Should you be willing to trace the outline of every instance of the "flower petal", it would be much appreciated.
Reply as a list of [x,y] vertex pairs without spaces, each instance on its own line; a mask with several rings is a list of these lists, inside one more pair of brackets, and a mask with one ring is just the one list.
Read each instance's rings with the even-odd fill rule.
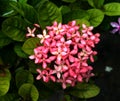
[[114,34],[118,31],[118,29],[114,29],[110,32]]
[[113,27],[119,27],[118,23],[114,22],[112,22],[109,24]]

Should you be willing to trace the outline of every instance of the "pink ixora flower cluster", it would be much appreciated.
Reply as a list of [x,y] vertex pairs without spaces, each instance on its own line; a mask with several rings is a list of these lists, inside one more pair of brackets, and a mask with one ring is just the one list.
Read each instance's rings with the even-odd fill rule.
[[[100,39],[99,38],[100,34],[98,33],[94,34],[92,33],[93,27],[88,27],[84,24],[81,26],[82,28],[81,32],[80,30],[80,26],[76,25],[76,21],[72,21],[67,24],[63,24],[63,25],[60,23],[54,22],[52,26],[47,26],[45,31],[44,29],[42,34],[36,34],[36,37],[40,38],[40,43],[43,45],[37,46],[34,50],[34,54],[28,57],[35,60],[35,63],[40,65],[40,68],[37,69],[38,75],[36,79],[38,80],[42,79],[44,82],[48,82],[51,80],[54,82],[58,82],[62,83],[62,86],[64,90],[68,84],[69,85],[73,86],[78,82],[88,81],[88,80],[92,75],[93,77],[93,73],[91,73],[92,67],[87,64],[88,60],[92,61],[90,62],[94,62],[94,60],[93,56],[94,56],[98,53],[95,51],[93,51],[93,49]],[[29,27],[28,30],[27,36],[34,36],[35,29],[32,30],[31,31]],[[39,27],[38,25],[35,26]]]

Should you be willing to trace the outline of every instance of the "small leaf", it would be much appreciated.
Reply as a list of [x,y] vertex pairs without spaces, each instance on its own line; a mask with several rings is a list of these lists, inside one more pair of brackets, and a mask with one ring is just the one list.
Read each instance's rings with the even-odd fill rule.
[[4,32],[0,31],[0,47],[3,46],[10,44],[12,41],[11,39],[4,34]]
[[120,3],[108,3],[104,5],[104,13],[108,16],[119,16],[120,14]]
[[25,100],[23,101],[38,101],[39,94],[37,88],[32,84],[27,83],[25,84],[24,84],[20,87],[18,92],[20,96]]
[[40,39],[38,38],[31,38],[27,40],[26,40],[23,45],[22,48],[22,49],[26,54],[31,55],[34,53],[34,48],[38,47],[36,46],[40,44]]
[[1,96],[5,95],[8,91],[10,86],[11,75],[8,69],[3,70],[5,71],[0,71],[0,96]]
[[28,55],[25,53],[24,52],[22,49],[22,45],[21,44],[17,44],[16,46],[15,44],[14,50],[18,56],[24,58],[28,58]]
[[25,39],[25,35],[26,31],[25,30],[27,26],[26,25],[24,20],[19,17],[15,16],[16,17],[12,17],[5,20],[2,25],[2,31],[9,37],[14,40],[19,41],[24,41]]
[[61,0],[68,3],[72,3],[76,1],[77,0]]
[[80,85],[80,83],[76,85],[69,93],[72,95],[77,97],[86,99],[89,98],[97,96],[99,94],[100,90],[97,86],[92,84],[82,83]]
[[[20,70],[18,71],[17,72],[15,78],[16,82],[16,86],[19,88],[22,84],[27,83],[33,84],[34,80],[34,78],[32,74],[27,70]],[[22,75],[21,76],[21,74],[22,74]]]
[[89,19],[89,16],[87,12],[83,10],[74,10],[72,11],[67,13],[63,15],[63,21],[64,23],[68,23],[70,21],[77,19],[87,19],[85,20]]
[[89,24],[93,26],[96,27],[101,24],[104,18],[104,14],[101,10],[97,9],[91,9],[87,10],[87,12],[89,15],[90,16],[88,21],[91,23]]
[[59,9],[56,5],[51,2],[47,1],[45,1],[39,4],[38,12],[38,16],[39,22],[41,26],[43,29],[47,26],[52,24],[54,21],[61,22],[62,22],[62,17],[61,13]]

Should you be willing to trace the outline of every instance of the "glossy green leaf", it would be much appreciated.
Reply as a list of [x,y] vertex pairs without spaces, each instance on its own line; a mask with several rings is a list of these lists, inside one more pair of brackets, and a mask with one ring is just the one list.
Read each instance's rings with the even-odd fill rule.
[[70,7],[66,6],[62,6],[59,8],[62,14],[63,15],[71,11]]
[[22,49],[22,45],[21,44],[17,44],[16,46],[15,44],[14,50],[18,56],[24,58],[28,58],[28,55],[25,53],[24,52]]
[[76,1],[77,0],[61,0],[68,3],[72,3]]
[[25,84],[24,84],[20,87],[18,92],[20,96],[25,100],[23,101],[38,101],[39,94],[37,88],[32,84],[27,83]]
[[1,96],[5,95],[8,91],[10,86],[11,75],[8,69],[3,70],[5,71],[0,70],[0,96]]
[[89,98],[97,96],[99,94],[100,90],[96,85],[92,84],[80,83],[82,84],[77,84],[69,93],[72,95],[77,97],[86,99]]
[[25,53],[30,55],[34,54],[34,48],[38,47],[36,46],[40,44],[40,39],[38,38],[29,38],[29,39],[25,41],[22,47],[22,49]]
[[53,3],[48,1],[45,1],[39,4],[38,15],[39,22],[42,28],[44,28],[49,25],[51,25],[54,21],[61,22],[62,22],[62,16],[60,11],[58,7]]
[[10,3],[10,4],[16,12],[18,12],[23,18],[24,16],[24,20],[30,24],[33,24],[37,22],[37,13],[34,8],[30,5],[29,4],[20,2],[21,3],[17,2],[18,3],[13,2],[15,3]]
[[9,44],[13,41],[11,39],[4,34],[4,32],[0,31],[0,46],[4,46]]
[[120,16],[120,3],[108,3],[104,5],[104,13],[108,16]]
[[87,0],[89,4],[93,7],[97,8],[101,8],[103,5],[105,0]]
[[11,6],[10,7],[9,3],[15,1],[13,2],[17,2],[17,0],[0,0],[0,16],[7,17],[14,15],[15,13]]
[[87,19],[85,20],[89,19],[89,16],[87,12],[83,10],[74,10],[72,11],[67,13],[63,15],[63,22],[66,23],[73,20],[78,19]]
[[93,26],[96,27],[101,24],[104,18],[104,14],[101,10],[97,9],[91,9],[87,10],[87,12],[89,15],[90,16],[88,21],[91,23],[89,24]]
[[7,19],[3,22],[2,27],[2,31],[9,37],[14,40],[19,41],[24,41],[25,40],[26,28],[27,27],[24,20],[19,17],[12,17]]
[[19,101],[20,100],[18,95],[15,93],[9,93],[5,95],[0,97],[0,101]]
[[[27,70],[21,70],[17,71],[15,78],[16,82],[16,86],[19,88],[22,84],[26,83],[30,83],[33,84],[34,80],[34,78],[32,74]],[[22,74],[22,75],[21,76],[21,74]]]

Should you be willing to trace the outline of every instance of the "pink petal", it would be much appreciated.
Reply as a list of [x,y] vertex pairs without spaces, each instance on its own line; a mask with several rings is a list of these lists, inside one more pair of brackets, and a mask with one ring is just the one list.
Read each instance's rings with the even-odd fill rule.
[[69,60],[70,62],[74,62],[75,60],[75,58],[71,55],[69,55]]
[[62,83],[63,90],[64,89],[66,88],[66,84],[64,83]]
[[31,59],[35,59],[35,55],[32,55],[28,57]]
[[44,76],[43,77],[43,81],[45,82],[49,82],[49,78]]
[[82,76],[80,74],[77,79],[79,82],[82,82]]
[[42,67],[45,69],[47,66],[46,62],[43,62]]
[[61,75],[58,71],[57,76],[59,80],[61,76]]
[[40,80],[41,79],[41,75],[38,75],[36,78],[36,80]]
[[50,76],[50,78],[54,83],[56,80],[54,76]]

